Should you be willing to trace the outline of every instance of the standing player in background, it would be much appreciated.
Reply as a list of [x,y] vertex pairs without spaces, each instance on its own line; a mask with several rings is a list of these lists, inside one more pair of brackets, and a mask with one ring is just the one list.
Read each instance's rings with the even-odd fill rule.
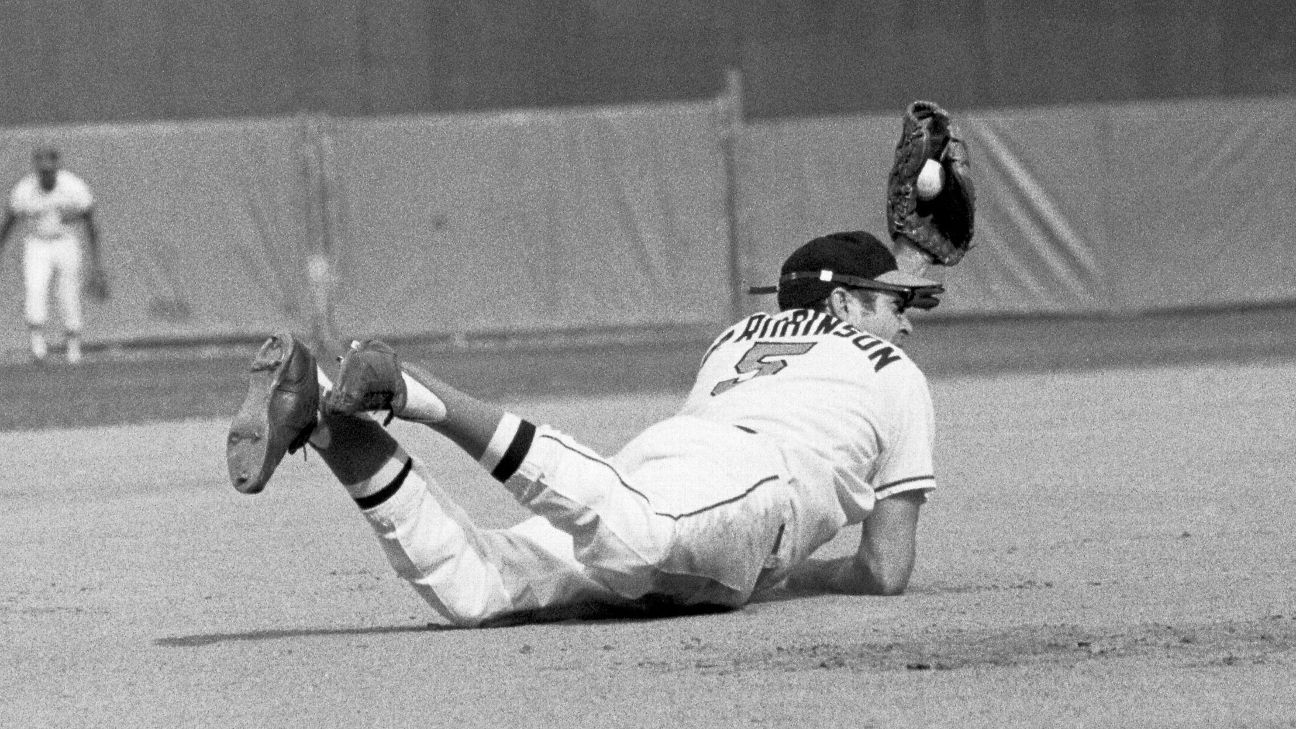
[[[261,491],[286,453],[308,444],[318,452],[369,521],[392,567],[451,625],[474,626],[531,616],[570,616],[591,605],[639,608],[738,607],[771,588],[890,595],[904,591],[914,566],[919,509],[936,484],[933,466],[933,409],[926,378],[895,342],[913,329],[905,309],[935,307],[939,284],[901,271],[888,247],[866,232],[849,232],[815,238],[786,258],[777,289],[780,312],[749,315],[722,333],[706,352],[692,390],[678,414],[649,428],[611,457],[603,457],[548,425],[539,425],[471,397],[406,363],[382,342],[355,342],[332,384],[307,347],[286,333],[268,339],[253,361],[248,394],[229,431],[226,454],[233,486],[243,494]],[[476,527],[368,411],[426,424],[465,450],[536,516],[504,531]],[[810,555],[852,523],[863,525],[856,553],[837,560],[810,560]]]
[[23,276],[25,291],[24,315],[29,329],[31,354],[39,364],[48,356],[47,332],[51,283],[65,333],[67,362],[75,364],[81,360],[82,305],[81,298],[83,261],[88,253],[89,267],[84,285],[89,294],[100,300],[107,298],[107,281],[102,264],[97,230],[93,218],[94,198],[88,185],[76,175],[60,167],[59,152],[51,148],[40,148],[33,153],[33,172],[20,179],[10,193],[3,223],[0,227],[0,252],[16,225],[22,224],[24,229]]

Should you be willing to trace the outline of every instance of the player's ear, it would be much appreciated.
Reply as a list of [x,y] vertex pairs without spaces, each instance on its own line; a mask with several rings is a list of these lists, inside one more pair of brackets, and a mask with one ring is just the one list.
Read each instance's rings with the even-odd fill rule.
[[850,308],[855,298],[851,295],[848,289],[839,286],[833,289],[827,297],[827,311],[837,318],[846,320],[850,313]]

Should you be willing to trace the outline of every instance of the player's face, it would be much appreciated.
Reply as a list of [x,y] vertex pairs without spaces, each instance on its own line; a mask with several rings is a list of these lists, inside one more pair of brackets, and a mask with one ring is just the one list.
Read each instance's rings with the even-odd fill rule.
[[[850,322],[859,328],[881,338],[893,341],[912,333],[912,325],[905,312],[901,297],[896,294],[883,292],[874,294],[870,292],[857,291],[851,293],[859,299],[861,304],[856,315],[857,320]],[[870,296],[874,297],[871,308],[868,300]]]

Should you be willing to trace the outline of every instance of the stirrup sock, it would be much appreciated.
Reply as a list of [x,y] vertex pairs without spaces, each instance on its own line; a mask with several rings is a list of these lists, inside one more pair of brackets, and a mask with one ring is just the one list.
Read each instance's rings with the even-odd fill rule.
[[501,482],[506,482],[516,471],[529,451],[536,432],[536,427],[531,422],[521,419],[517,415],[506,412],[501,419],[479,462],[492,476]]
[[390,499],[402,486],[412,470],[413,461],[411,457],[405,456],[405,463],[393,480],[381,489],[369,495],[352,497],[358,507],[363,510],[373,509]]
[[447,417],[447,409],[443,401],[415,377],[402,370],[401,374],[406,388],[406,401],[398,416],[404,419],[429,424],[442,423]]

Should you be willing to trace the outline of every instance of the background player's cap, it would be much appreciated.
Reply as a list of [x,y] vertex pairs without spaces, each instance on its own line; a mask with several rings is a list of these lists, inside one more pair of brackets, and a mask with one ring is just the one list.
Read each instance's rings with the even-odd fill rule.
[[815,238],[794,251],[783,264],[778,285],[774,287],[752,287],[751,293],[778,293],[778,306],[783,310],[811,305],[825,298],[837,285],[893,292],[901,295],[903,305],[928,309],[938,305],[937,295],[945,290],[938,282],[900,271],[895,258],[888,248],[872,234],[862,231],[835,233]]

